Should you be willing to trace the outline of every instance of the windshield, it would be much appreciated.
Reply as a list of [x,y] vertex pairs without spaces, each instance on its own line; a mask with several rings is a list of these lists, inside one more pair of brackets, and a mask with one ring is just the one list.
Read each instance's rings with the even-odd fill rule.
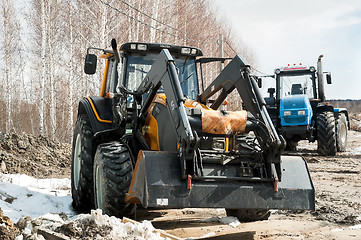
[[[137,89],[141,82],[148,73],[158,54],[154,53],[150,53],[146,55],[128,55],[127,71],[126,78],[127,88],[133,91]],[[173,56],[179,74],[178,76],[181,84],[182,90],[184,95],[191,99],[195,100],[197,96],[198,92],[198,84],[195,66],[196,67],[194,59],[186,59],[186,56],[177,57]]]
[[304,74],[306,75],[289,76],[285,75],[281,76],[279,76],[280,80],[280,98],[282,98],[286,96],[304,94],[308,96],[310,99],[315,98],[314,93],[313,83],[312,76],[311,74]]

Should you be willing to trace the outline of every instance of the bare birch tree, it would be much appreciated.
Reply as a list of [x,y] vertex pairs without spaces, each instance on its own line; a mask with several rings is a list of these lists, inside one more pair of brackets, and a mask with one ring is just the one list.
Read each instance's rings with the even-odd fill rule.
[[15,130],[13,123],[13,116],[14,118],[13,108],[15,101],[19,99],[16,98],[17,90],[16,92],[17,81],[20,74],[17,69],[20,63],[18,59],[20,52],[20,45],[19,37],[20,27],[18,21],[16,17],[14,3],[9,0],[2,0],[1,3],[2,23],[3,27],[2,30],[2,34],[3,38],[1,40],[0,39],[4,55],[3,56],[4,73],[3,74],[3,89],[5,104],[6,123],[5,124],[5,132],[8,133],[11,131]]

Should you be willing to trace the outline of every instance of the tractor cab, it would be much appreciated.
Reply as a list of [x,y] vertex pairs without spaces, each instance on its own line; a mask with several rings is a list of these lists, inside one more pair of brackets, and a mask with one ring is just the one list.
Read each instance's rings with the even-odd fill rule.
[[316,76],[314,67],[302,67],[296,66],[298,67],[288,67],[275,70],[276,78],[277,90],[278,88],[277,95],[277,99],[279,99],[290,96],[299,95],[306,95],[310,99],[316,99],[317,97],[316,86]]

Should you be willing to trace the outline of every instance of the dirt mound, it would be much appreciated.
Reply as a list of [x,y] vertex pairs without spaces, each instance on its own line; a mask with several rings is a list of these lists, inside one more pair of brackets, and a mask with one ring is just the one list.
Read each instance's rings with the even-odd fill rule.
[[70,239],[74,239],[90,240],[94,239],[115,240],[131,239],[148,240],[157,240],[168,239],[169,235],[162,231],[154,228],[150,221],[146,221],[146,220],[140,223],[125,219],[122,220],[118,218],[103,215],[101,210],[92,210],[90,214],[80,214],[75,220],[68,220],[65,215],[51,214],[47,214],[32,220],[28,218],[23,218],[18,221],[17,225],[21,232],[22,239]]
[[15,133],[7,134],[0,133],[0,154],[1,172],[6,173],[21,173],[38,178],[55,177],[70,177],[71,148],[70,144],[52,141],[45,137],[41,136],[36,136],[24,133],[20,134]]
[[8,217],[3,215],[3,212],[0,208],[0,239],[5,240],[11,240],[15,239],[16,236],[20,234],[20,232],[18,229]]
[[352,113],[348,116],[350,117],[350,126],[352,130],[361,132],[361,113]]

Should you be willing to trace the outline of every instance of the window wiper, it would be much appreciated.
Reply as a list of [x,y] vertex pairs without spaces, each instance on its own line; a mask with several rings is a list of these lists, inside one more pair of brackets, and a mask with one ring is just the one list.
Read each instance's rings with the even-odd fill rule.
[[147,74],[147,72],[143,69],[145,68],[135,68],[135,70],[139,71],[139,72]]
[[188,76],[184,79],[184,80],[180,82],[180,85],[184,83],[186,81],[192,76],[194,75],[194,72],[193,72]]

